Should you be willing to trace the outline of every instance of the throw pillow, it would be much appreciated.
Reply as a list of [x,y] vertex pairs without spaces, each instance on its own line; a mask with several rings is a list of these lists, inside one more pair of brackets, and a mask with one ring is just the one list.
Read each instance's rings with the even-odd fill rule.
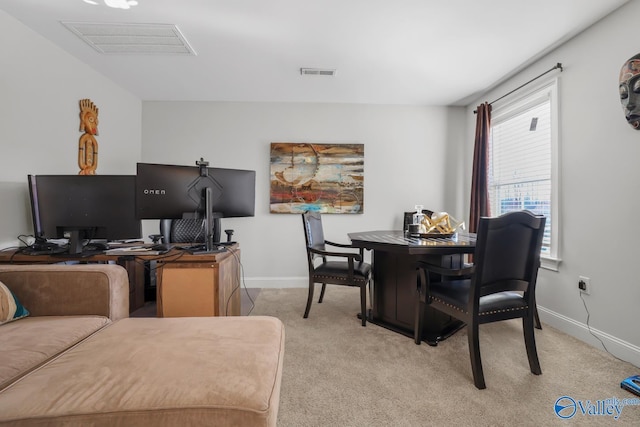
[[6,323],[15,320],[25,317],[29,315],[29,311],[23,306],[21,304],[12,292],[0,281],[0,324]]

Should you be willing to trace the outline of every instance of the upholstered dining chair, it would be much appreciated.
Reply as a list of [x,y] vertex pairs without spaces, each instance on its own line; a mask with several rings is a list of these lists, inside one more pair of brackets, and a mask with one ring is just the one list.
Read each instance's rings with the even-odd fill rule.
[[331,242],[324,238],[321,213],[308,211],[302,214],[302,219],[305,236],[309,279],[309,288],[306,306],[303,317],[308,318],[309,313],[314,296],[314,284],[321,282],[322,286],[318,303],[322,303],[327,284],[360,287],[361,314],[362,326],[366,326],[366,305],[367,288],[370,284],[371,278],[371,264],[364,262],[362,248],[358,252],[339,250],[328,250],[327,245],[342,249],[354,248],[350,245]]
[[542,374],[537,354],[534,331],[535,303],[535,289],[540,260],[540,253],[546,218],[527,211],[515,211],[493,218],[480,218],[473,265],[457,270],[448,269],[422,262],[418,263],[418,298],[416,306],[414,337],[416,344],[421,343],[425,305],[445,313],[466,323],[472,371],[475,385],[479,389],[486,388],[481,360],[478,332],[481,324],[519,318],[523,319],[524,338],[530,369],[533,374]]
[[[404,222],[403,229],[406,233],[408,231],[408,227],[413,221],[413,216],[415,213],[415,211],[404,211]],[[542,329],[542,328],[537,309],[537,307],[534,313],[534,324],[537,329]],[[430,217],[435,212],[427,209],[422,209],[422,213]],[[469,267],[473,264],[464,263],[464,267]]]

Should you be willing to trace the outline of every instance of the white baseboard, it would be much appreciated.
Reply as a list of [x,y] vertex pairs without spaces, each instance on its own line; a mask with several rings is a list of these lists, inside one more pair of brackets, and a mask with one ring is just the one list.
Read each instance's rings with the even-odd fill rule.
[[[607,351],[614,356],[620,359],[628,362],[640,368],[640,347],[627,342],[623,340],[558,313],[540,306],[538,306],[539,314],[542,322],[548,324],[553,327],[593,346],[596,348]],[[603,343],[606,348],[603,347]]]
[[308,288],[308,276],[303,277],[248,277],[244,279],[247,288]]

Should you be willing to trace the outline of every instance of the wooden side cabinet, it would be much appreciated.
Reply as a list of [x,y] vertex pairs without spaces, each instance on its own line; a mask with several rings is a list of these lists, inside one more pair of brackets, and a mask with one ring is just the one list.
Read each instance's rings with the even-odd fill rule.
[[157,317],[180,317],[235,316],[241,314],[240,305],[241,286],[239,273],[240,269],[239,262],[240,252],[237,247],[224,253],[186,256],[176,260],[158,263],[157,276]]

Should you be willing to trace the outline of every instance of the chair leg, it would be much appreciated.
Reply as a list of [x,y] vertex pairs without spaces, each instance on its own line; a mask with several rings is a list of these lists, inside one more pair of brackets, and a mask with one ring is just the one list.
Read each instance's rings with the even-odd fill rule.
[[310,280],[309,285],[308,297],[305,312],[303,318],[308,318],[308,316],[311,306],[313,298],[314,292],[314,282]]
[[326,283],[322,283],[322,286],[320,296],[318,302],[318,303],[322,303],[323,301],[324,296],[326,287]]
[[422,334],[424,318],[424,309],[425,305],[418,296],[416,303],[415,313],[414,320],[415,318],[414,327],[414,341],[416,345],[420,345],[422,341]]
[[361,306],[361,308],[362,326],[366,326],[366,320],[367,316],[366,309],[366,303],[367,285],[365,284],[361,286],[360,285]]
[[479,345],[479,327],[478,323],[473,321],[467,325],[468,333],[468,343],[470,354],[473,377],[475,386],[479,389],[485,389],[486,387],[484,378]]
[[531,372],[536,375],[540,375],[542,373],[537,353],[536,345],[535,341],[534,322],[533,316],[530,315],[523,318],[523,326],[524,336],[527,354],[529,362]]
[[373,280],[371,277],[368,282],[369,305],[370,309],[368,310],[373,311],[374,305],[374,298],[373,291],[374,293],[373,284]]
[[537,304],[535,304],[535,299],[534,301],[534,314],[535,328],[541,330],[542,328],[538,313],[537,306]]

